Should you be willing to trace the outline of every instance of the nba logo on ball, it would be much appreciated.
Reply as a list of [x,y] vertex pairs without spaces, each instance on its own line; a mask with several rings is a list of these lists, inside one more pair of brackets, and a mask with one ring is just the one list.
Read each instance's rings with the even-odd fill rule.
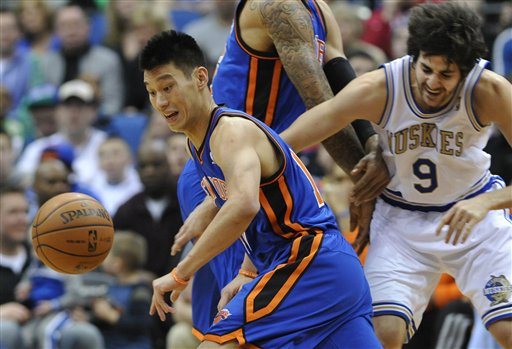
[[65,193],[54,197],[46,202],[39,210],[32,225],[32,245],[39,259],[47,266],[59,272],[69,274],[80,274],[94,269],[100,265],[107,256],[112,246],[114,237],[114,230],[112,220],[105,208],[95,199],[87,195],[79,193]]
[[94,252],[96,251],[97,243],[97,232],[96,230],[92,230],[90,231],[89,232],[89,239],[88,252]]

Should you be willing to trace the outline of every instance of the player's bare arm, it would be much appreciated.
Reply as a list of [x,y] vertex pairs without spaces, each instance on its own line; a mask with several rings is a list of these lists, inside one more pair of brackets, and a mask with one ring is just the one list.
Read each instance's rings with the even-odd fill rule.
[[317,144],[326,138],[334,134],[354,120],[359,119],[363,119],[377,123],[384,110],[387,100],[385,75],[383,70],[381,69],[367,73],[357,78],[351,82],[333,98],[307,111],[298,118],[288,129],[281,133],[282,138],[296,151],[300,151],[310,146]]
[[[260,209],[259,196],[259,186],[263,168],[265,172],[272,169],[266,164],[260,161],[259,154],[256,149],[263,141],[263,133],[249,121],[238,118],[221,118],[210,139],[210,145],[213,158],[223,172],[229,197],[225,203],[215,216],[191,250],[171,273],[153,281],[153,287],[154,291],[150,314],[157,313],[163,322],[167,313],[174,312],[174,309],[166,304],[163,299],[164,294],[172,289],[171,301],[177,300],[181,291],[185,288],[187,282],[197,270],[232,244],[240,237]],[[260,151],[265,151],[273,156],[273,150],[263,147]]]
[[[445,237],[445,242],[455,244],[465,242],[471,233],[473,227],[485,217],[490,210],[506,209],[512,207],[512,187],[508,186],[502,189],[484,193],[470,199],[460,201],[445,214],[439,224],[436,230],[436,234],[440,235],[444,226],[448,226]],[[503,77],[490,71],[485,70],[480,80],[475,89],[474,98],[474,106],[476,114],[480,122],[484,125],[488,125],[494,123],[507,140],[510,146],[512,143],[512,85]]]
[[[290,79],[298,91],[308,109],[332,97],[333,95],[322,68],[318,60],[311,21],[308,12],[300,0],[281,1],[265,0],[266,1],[256,0],[250,2],[241,14],[240,21],[249,20],[253,22],[252,31],[247,30],[247,35],[242,34],[243,40],[254,49],[269,52],[276,50]],[[345,171],[350,172],[360,159],[364,156],[364,152],[352,128],[350,126],[334,139],[329,141],[326,147],[335,160]]]
[[259,196],[259,187],[261,176],[276,172],[278,164],[268,160],[275,157],[272,147],[261,130],[256,127],[252,122],[240,118],[224,117],[219,122],[211,138],[210,144],[214,160],[222,170],[225,178],[227,190],[229,197],[191,251],[177,267],[178,275],[188,278],[199,268],[238,239],[260,209]]

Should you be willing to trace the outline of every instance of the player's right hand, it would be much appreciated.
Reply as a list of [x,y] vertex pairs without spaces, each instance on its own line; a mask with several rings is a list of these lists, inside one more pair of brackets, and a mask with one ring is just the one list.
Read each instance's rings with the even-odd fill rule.
[[166,314],[175,312],[174,308],[168,305],[164,298],[165,293],[172,291],[171,298],[173,302],[177,300],[181,292],[185,289],[186,285],[178,283],[170,273],[152,281],[153,293],[151,305],[149,314],[153,315],[157,312],[161,321],[165,321],[166,317]]

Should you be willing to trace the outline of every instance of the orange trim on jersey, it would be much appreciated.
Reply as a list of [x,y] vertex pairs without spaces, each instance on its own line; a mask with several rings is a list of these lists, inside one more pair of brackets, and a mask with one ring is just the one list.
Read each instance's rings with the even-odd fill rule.
[[218,335],[208,334],[204,335],[204,339],[202,340],[206,340],[221,344],[228,342],[228,341],[237,340],[240,345],[242,345],[246,344],[246,341],[243,333],[243,329],[241,328],[230,333],[223,335]]
[[[272,313],[279,305],[288,294],[305,270],[313,260],[320,247],[323,236],[323,234],[319,234],[314,237],[309,254],[301,260],[296,268],[277,292],[267,306],[256,311],[254,311],[254,305],[256,297],[260,294],[275,273],[280,269],[288,265],[286,264],[282,264],[278,266],[273,270],[265,274],[256,285],[252,291],[246,296],[246,322],[248,323],[259,319]],[[293,241],[293,243],[288,263],[291,263],[296,261],[299,251],[302,237]]]
[[193,327],[192,329],[192,333],[199,341],[203,341],[204,339],[204,334],[200,331]]
[[256,87],[257,79],[258,68],[258,64],[257,59],[251,57],[249,71],[249,79],[248,83],[246,100],[245,111],[248,114],[252,115],[254,110],[254,103]]
[[269,97],[268,104],[266,110],[265,120],[264,121],[266,125],[271,126],[274,116],[275,109],[277,101],[277,97],[279,90],[280,78],[282,69],[282,65],[281,61],[277,61],[274,66],[272,78],[272,82]]
[[307,229],[298,223],[293,223],[291,220],[291,215],[293,208],[293,200],[288,187],[283,176],[278,181],[280,190],[285,200],[287,209],[286,210],[284,220],[284,224],[297,232],[303,236],[308,234]]
[[297,155],[292,151],[293,152],[290,152],[292,156],[296,162],[301,168],[307,177],[313,188],[319,205],[323,205],[324,203],[323,197],[322,197],[318,188],[313,178],[310,173],[306,167]]

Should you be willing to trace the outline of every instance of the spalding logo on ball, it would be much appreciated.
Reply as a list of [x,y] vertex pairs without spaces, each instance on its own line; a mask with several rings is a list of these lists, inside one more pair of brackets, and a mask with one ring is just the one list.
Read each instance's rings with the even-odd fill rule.
[[56,271],[69,274],[78,274],[87,272],[99,266],[107,256],[112,246],[114,237],[114,230],[111,217],[104,207],[95,199],[82,193],[65,193],[56,196],[46,202],[37,213],[32,226],[32,244],[37,255],[44,264]]

